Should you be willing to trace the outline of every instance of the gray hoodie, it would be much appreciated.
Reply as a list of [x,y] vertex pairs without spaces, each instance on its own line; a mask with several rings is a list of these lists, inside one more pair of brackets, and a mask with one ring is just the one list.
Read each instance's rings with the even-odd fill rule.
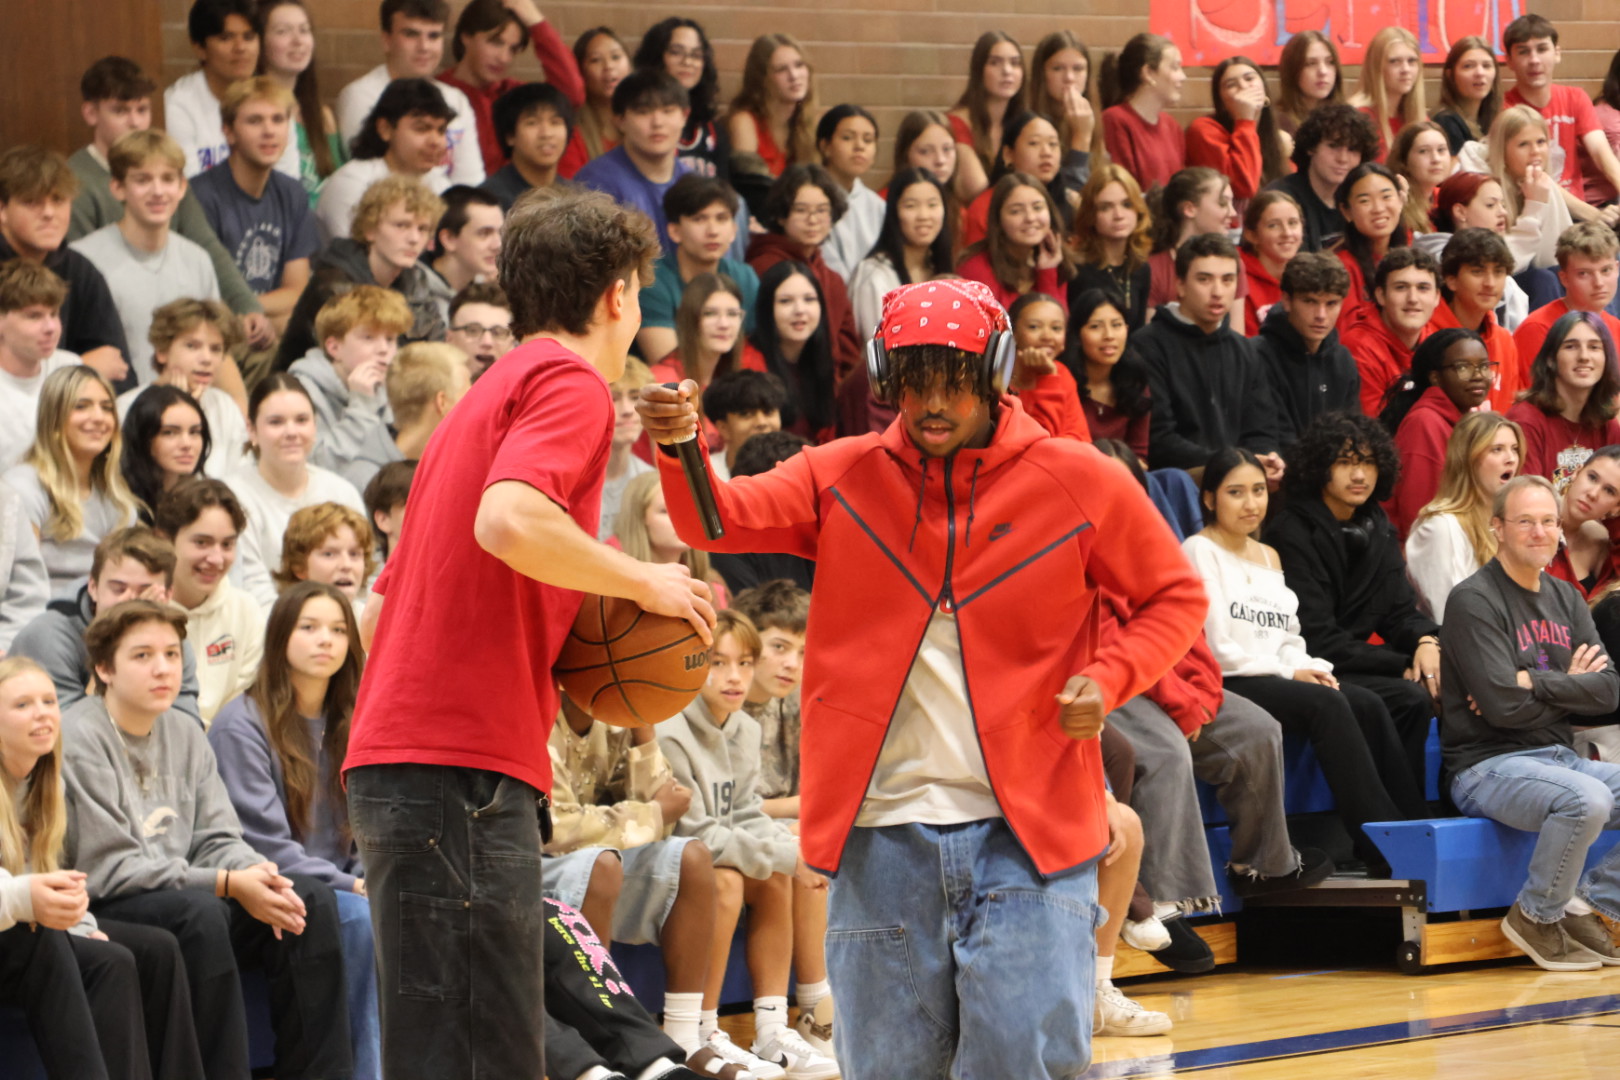
[[764,814],[759,786],[761,735],[759,724],[744,712],[734,713],[721,728],[700,696],[679,715],[657,726],[658,742],[675,778],[693,791],[691,806],[675,827],[675,835],[696,837],[711,850],[716,867],[730,867],[753,879],[766,879],[773,873],[794,874],[798,859],[798,843],[786,825]]
[[64,864],[85,872],[92,897],[113,898],[163,889],[188,888],[213,890],[218,869],[244,869],[266,860],[247,844],[202,727],[172,709],[160,715],[148,736],[133,737],[117,728],[100,697],[88,697],[66,712],[63,719],[64,774],[67,792],[68,825]]
[[310,395],[316,415],[318,438],[310,463],[347,476],[352,466],[369,463],[373,474],[384,464],[402,458],[390,432],[391,412],[382,386],[369,397],[353,393],[321,347],[317,346],[292,365],[290,372],[299,378]]
[[[46,610],[17,633],[11,649],[12,653],[34,659],[46,669],[57,689],[59,706],[63,712],[86,696],[92,672],[83,636],[94,615],[94,605],[88,595],[87,578],[78,578],[51,600]],[[202,724],[198,700],[198,682],[194,652],[189,641],[182,641],[183,666],[181,688],[173,708]]]
[[0,584],[0,649],[0,656],[12,649],[14,639],[24,626],[44,612],[49,596],[48,576],[38,541],[28,517],[24,514],[20,496],[8,485],[0,482]]

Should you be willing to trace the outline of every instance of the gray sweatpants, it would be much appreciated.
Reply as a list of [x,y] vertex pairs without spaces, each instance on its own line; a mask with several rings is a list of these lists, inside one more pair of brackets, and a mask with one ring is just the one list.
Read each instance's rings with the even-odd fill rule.
[[1197,741],[1189,741],[1168,714],[1143,695],[1135,698],[1111,712],[1106,721],[1129,739],[1137,753],[1137,779],[1131,802],[1142,821],[1145,839],[1140,881],[1155,901],[1178,903],[1193,911],[1211,908],[1218,897],[1193,778],[1212,784],[1227,815],[1232,841],[1231,864],[1266,877],[1293,873],[1299,860],[1289,840],[1283,803],[1282,732],[1275,718],[1247,699],[1228,693],[1214,720],[1203,728]]

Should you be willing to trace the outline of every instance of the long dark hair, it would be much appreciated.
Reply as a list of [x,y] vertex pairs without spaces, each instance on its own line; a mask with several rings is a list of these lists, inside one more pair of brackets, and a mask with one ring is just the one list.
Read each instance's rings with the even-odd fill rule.
[[1067,249],[1061,242],[1064,231],[1063,217],[1057,203],[1045,185],[1029,173],[1007,172],[991,189],[985,238],[967,248],[958,264],[985,252],[996,280],[1009,290],[1016,290],[1025,271],[1033,272],[1035,251],[1019,260],[1009,245],[1001,224],[1001,214],[1005,204],[1018,187],[1027,187],[1042,194],[1048,206],[1050,228],[1059,241],[1060,263],[1057,269],[1059,279],[1066,282],[1074,276],[1074,262]]
[[[1269,101],[1262,109],[1256,125],[1262,152],[1262,170],[1260,186],[1264,187],[1287,173],[1287,162],[1273,108]],[[1259,64],[1246,56],[1236,55],[1224,59],[1215,67],[1211,79],[1214,118],[1229,134],[1235,128],[1235,121],[1222,97],[1220,90],[1222,79],[1231,66],[1242,64],[1254,70],[1264,85],[1265,75]]]
[[[1023,52],[1017,41],[1004,31],[990,30],[981,34],[974,44],[969,61],[969,78],[966,88],[954,107],[967,111],[973,139],[973,148],[988,169],[996,150],[989,142],[990,118],[988,107],[988,95],[984,87],[984,70],[996,45],[1004,43],[1013,45],[1018,52],[1020,63],[1023,64]],[[1017,92],[1008,100],[1004,116],[1021,111],[1027,98],[1030,79],[1030,74],[1026,66],[1023,80]]]
[[[1374,258],[1370,239],[1359,232],[1345,212],[1345,208],[1349,206],[1355,185],[1371,174],[1384,178],[1399,192],[1400,183],[1393,171],[1383,164],[1376,162],[1363,162],[1348,173],[1336,191],[1335,204],[1346,223],[1336,249],[1348,252],[1356,262],[1361,271],[1366,295],[1361,299],[1372,300],[1371,292],[1376,274],[1376,265],[1378,260]],[[1410,233],[1403,218],[1398,214],[1396,227],[1388,242],[1388,250],[1410,246]]]
[[[318,176],[324,178],[332,174],[338,166],[332,151],[325,123],[325,114],[318,86],[316,59],[312,52],[310,63],[296,78],[293,93],[303,123],[307,133]],[[313,32],[313,19],[304,0],[262,0],[257,11],[261,37],[261,47],[258,72],[265,75],[266,53],[262,45],[262,35],[271,13],[280,7],[291,6],[300,8],[310,21]]]
[[[768,371],[780,378],[789,390],[789,400],[780,412],[783,429],[789,429],[802,418],[812,433],[822,430],[833,423],[834,372],[825,296],[818,280],[808,265],[790,260],[784,260],[767,269],[761,276],[756,302],[755,325],[752,342],[764,356]],[[774,311],[776,295],[781,285],[794,274],[803,277],[812,285],[821,304],[821,316],[817,327],[805,344],[797,362],[789,362],[783,355]]]
[[[341,839],[346,843],[350,837],[341,770],[347,751],[350,722],[366,657],[350,601],[335,586],[303,580],[282,592],[269,613],[261,667],[247,695],[258,711],[272,749],[283,769],[288,824],[295,839],[302,840],[311,833],[314,806],[325,797],[338,821]],[[326,727],[321,748],[327,760],[326,776],[317,776],[317,751],[304,718],[299,715],[287,647],[307,602],[319,596],[333,600],[344,614],[348,642],[344,663],[330,679],[322,707]]]
[[[1146,366],[1130,345],[1129,325],[1127,320],[1127,340],[1119,359],[1110,369],[1109,380],[1115,394],[1115,407],[1129,417],[1136,418],[1148,412],[1151,407]],[[1069,325],[1072,346],[1067,352],[1082,397],[1089,397],[1086,373],[1086,358],[1079,342],[1079,332],[1101,306],[1111,306],[1128,320],[1128,307],[1120,294],[1113,289],[1087,288],[1071,301]]]
[[150,525],[152,512],[164,492],[164,474],[151,452],[151,444],[160,432],[165,412],[173,405],[186,405],[196,412],[202,428],[202,448],[193,475],[201,475],[212,448],[211,436],[208,421],[197,399],[180,387],[159,384],[149,386],[136,396],[124,420],[121,468],[126,484],[144,506],[139,512],[142,520]]
[[930,185],[938,191],[942,202],[942,219],[940,231],[928,250],[929,265],[934,275],[952,272],[951,198],[945,186],[928,170],[908,166],[892,176],[888,188],[883,224],[878,238],[869,255],[882,254],[887,257],[903,285],[911,283],[905,257],[905,241],[899,217],[899,206],[906,191],[912,186],[921,183]]
[[1436,331],[1418,345],[1412,356],[1410,369],[1403,375],[1394,379],[1386,392],[1383,409],[1379,417],[1388,432],[1395,434],[1404,418],[1424,392],[1431,388],[1431,376],[1437,376],[1445,366],[1445,355],[1451,346],[1462,340],[1472,340],[1484,345],[1483,338],[1473,330],[1457,327],[1448,327]]
[[664,55],[672,40],[675,31],[682,28],[692,29],[698,35],[703,55],[703,72],[697,85],[689,90],[690,112],[686,126],[686,131],[692,131],[714,119],[716,111],[715,105],[719,90],[717,69],[710,41],[702,25],[690,18],[675,16],[664,19],[647,30],[640,42],[632,60],[632,66],[638,70],[666,72]]
[[1217,517],[1214,507],[1205,503],[1203,496],[1215,497],[1227,476],[1238,467],[1250,465],[1264,472],[1264,468],[1255,454],[1247,448],[1232,446],[1215,452],[1206,462],[1200,485],[1200,506],[1205,524],[1212,525],[1216,523]]
[[1601,428],[1617,415],[1615,399],[1620,392],[1620,371],[1617,367],[1616,344],[1601,316],[1586,311],[1568,311],[1553,324],[1531,366],[1529,390],[1521,398],[1548,415],[1559,415],[1563,408],[1557,387],[1558,352],[1576,325],[1584,323],[1596,332],[1605,352],[1604,374],[1592,389],[1579,421],[1583,427]]

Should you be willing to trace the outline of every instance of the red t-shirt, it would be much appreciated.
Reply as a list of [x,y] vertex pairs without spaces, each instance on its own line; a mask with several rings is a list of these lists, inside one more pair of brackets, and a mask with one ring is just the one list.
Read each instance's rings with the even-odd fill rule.
[[[1579,198],[1585,199],[1585,187],[1581,171],[1579,152],[1581,141],[1588,132],[1602,129],[1592,102],[1586,94],[1572,86],[1552,85],[1547,106],[1536,110],[1548,124],[1550,140],[1563,148],[1565,157],[1560,183]],[[1529,105],[1516,86],[1504,95],[1505,106]]]
[[584,359],[551,340],[539,340],[516,348],[485,374],[433,434],[414,479],[409,519],[378,590],[386,599],[356,703],[345,769],[378,764],[419,763],[496,771],[548,792],[552,782],[547,740],[560,704],[552,666],[579,609],[583,594],[542,584],[515,571],[479,546],[472,531],[482,492],[496,482],[516,479],[553,499],[589,536],[595,536],[615,416],[605,378]]
[[[1531,368],[1554,323],[1571,310],[1566,299],[1560,298],[1532,311],[1513,333],[1516,350],[1528,383]],[[1620,320],[1605,311],[1600,313],[1602,319],[1616,343],[1620,345]]]

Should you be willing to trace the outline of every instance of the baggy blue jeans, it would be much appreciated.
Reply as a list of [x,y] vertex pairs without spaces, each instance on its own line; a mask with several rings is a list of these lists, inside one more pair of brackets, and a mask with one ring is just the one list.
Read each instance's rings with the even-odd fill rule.
[[1001,818],[943,826],[916,824],[852,830],[830,892],[826,958],[839,1012],[834,1041],[845,1080],[949,1077],[953,1080],[1057,1080],[1079,1075],[1089,1064],[1094,992],[1095,928],[1103,919],[1097,900],[1096,860],[1044,879]]
[[1587,760],[1566,747],[1555,746],[1498,755],[1457,772],[1450,787],[1455,805],[1470,817],[1486,817],[1517,829],[1539,833],[1529,867],[1529,877],[1519,895],[1518,903],[1532,922],[1551,923],[1562,919],[1567,902],[1576,894],[1611,919],[1620,919],[1620,846],[1581,876],[1588,849],[1603,829],[1620,828],[1620,764]]

